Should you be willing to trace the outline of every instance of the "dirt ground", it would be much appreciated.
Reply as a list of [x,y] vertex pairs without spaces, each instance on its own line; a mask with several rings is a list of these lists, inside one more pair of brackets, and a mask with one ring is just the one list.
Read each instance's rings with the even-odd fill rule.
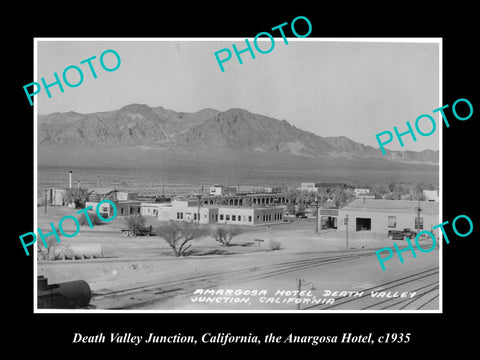
[[[345,231],[327,230],[315,234],[315,219],[295,219],[291,222],[269,226],[242,227],[243,232],[232,240],[231,246],[223,247],[210,236],[203,237],[192,241],[192,254],[187,257],[176,258],[167,243],[161,238],[156,236],[146,237],[124,237],[119,229],[124,228],[124,220],[120,216],[112,221],[95,227],[82,226],[80,232],[72,238],[61,236],[61,244],[77,244],[92,243],[101,245],[104,257],[96,259],[74,260],[37,261],[38,275],[43,275],[48,278],[49,283],[55,283],[82,279],[88,282],[93,291],[101,289],[118,289],[155,278],[194,274],[209,268],[229,267],[229,263],[236,257],[248,256],[253,259],[276,257],[296,259],[303,254],[343,250],[347,248]],[[367,233],[351,233],[348,238],[348,249],[376,249],[393,245],[387,239]],[[49,207],[45,215],[44,209],[38,207],[38,226],[45,233],[50,231],[50,222],[56,225],[63,216],[75,214],[77,210],[66,207]],[[63,223],[64,230],[69,233],[76,231],[73,220],[68,220]],[[271,251],[268,245],[270,240],[280,241],[282,249]],[[146,217],[148,225],[156,226],[160,223],[154,218]],[[258,245],[253,239],[266,240]]]

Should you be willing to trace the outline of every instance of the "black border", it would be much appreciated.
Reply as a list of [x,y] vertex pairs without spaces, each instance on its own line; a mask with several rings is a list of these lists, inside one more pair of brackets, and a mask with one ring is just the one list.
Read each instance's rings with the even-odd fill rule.
[[[372,6],[343,4],[334,9],[321,5],[304,5],[296,9],[279,3],[265,12],[244,3],[223,3],[214,7],[205,5],[193,8],[185,3],[182,9],[173,9],[160,3],[130,4],[115,3],[108,6],[93,5],[50,7],[35,5],[23,10],[13,29],[4,29],[7,39],[8,80],[4,137],[8,139],[13,125],[16,139],[10,144],[7,139],[4,152],[7,159],[8,187],[4,187],[9,218],[7,242],[4,298],[7,302],[4,326],[8,333],[6,344],[18,350],[30,345],[39,354],[46,355],[52,351],[65,354],[108,354],[129,349],[162,357],[170,351],[197,354],[202,351],[212,355],[232,350],[239,355],[269,354],[276,351],[319,354],[369,354],[379,352],[385,355],[404,354],[411,356],[420,349],[433,354],[449,348],[461,348],[463,353],[475,344],[474,332],[467,327],[476,310],[475,295],[476,254],[473,250],[478,233],[478,227],[468,238],[459,238],[449,231],[452,242],[444,247],[444,314],[108,314],[33,314],[33,262],[23,254],[17,236],[33,229],[33,215],[30,211],[33,197],[33,110],[26,101],[22,86],[33,80],[33,37],[253,37],[258,33],[301,15],[309,18],[313,26],[312,37],[443,37],[443,104],[451,104],[459,98],[468,98],[474,106],[474,117],[464,122],[453,120],[449,129],[443,127],[443,219],[450,221],[459,214],[468,214],[476,226],[479,219],[476,200],[476,154],[474,137],[479,115],[478,88],[474,92],[474,77],[478,78],[476,48],[473,13],[477,11],[468,5],[453,4],[446,10],[442,4],[438,9],[422,9],[404,2],[381,8]],[[71,344],[74,332],[88,334],[122,332],[145,334],[150,331],[160,334],[177,334],[200,335],[205,332],[243,334],[254,333],[262,337],[266,334],[287,335],[291,332],[308,335],[332,335],[346,332],[383,334],[387,332],[412,333],[412,341],[407,344],[370,345],[351,345],[333,344],[314,347],[307,345],[229,345],[225,347],[199,344],[195,346],[165,345],[131,347],[127,345],[91,344]]]

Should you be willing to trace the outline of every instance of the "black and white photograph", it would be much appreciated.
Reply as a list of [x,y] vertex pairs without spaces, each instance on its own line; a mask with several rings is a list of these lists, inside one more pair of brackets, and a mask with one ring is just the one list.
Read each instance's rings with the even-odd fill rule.
[[475,349],[476,331],[467,325],[474,319],[478,226],[476,159],[478,126],[478,99],[474,8],[464,3],[423,7],[419,4],[325,3],[268,4],[171,4],[141,3],[74,4],[34,3],[9,13],[14,22],[4,21],[6,74],[4,110],[4,211],[7,215],[3,275],[5,351],[32,350],[37,358],[57,356],[164,358],[172,356],[273,358],[278,357],[355,357],[441,355],[452,349],[463,354]]
[[36,98],[37,128],[37,226],[40,232],[36,243],[38,291],[37,309],[52,309],[154,311],[380,311],[441,311],[441,245],[439,235],[441,192],[439,172],[440,130],[436,130],[441,104],[441,39],[372,39],[264,38],[246,40],[172,39],[37,39],[37,76],[41,80]]

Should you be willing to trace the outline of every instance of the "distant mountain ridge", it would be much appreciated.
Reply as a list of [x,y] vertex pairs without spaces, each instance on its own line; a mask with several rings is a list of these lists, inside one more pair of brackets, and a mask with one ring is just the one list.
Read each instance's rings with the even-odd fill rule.
[[323,137],[297,128],[285,120],[279,120],[237,108],[233,108],[223,112],[208,108],[192,113],[177,112],[160,107],[152,107],[142,104],[131,104],[114,111],[80,114],[75,112],[59,113],[38,116],[38,142],[40,152],[43,147],[53,146],[63,148],[66,152],[70,148],[115,146],[144,147],[183,152],[212,151],[233,151],[275,153],[297,155],[312,157],[337,157],[357,159],[378,159],[410,162],[439,163],[439,151],[425,150],[420,152],[410,151],[388,151],[384,156],[379,149],[356,142],[344,136],[332,137]]

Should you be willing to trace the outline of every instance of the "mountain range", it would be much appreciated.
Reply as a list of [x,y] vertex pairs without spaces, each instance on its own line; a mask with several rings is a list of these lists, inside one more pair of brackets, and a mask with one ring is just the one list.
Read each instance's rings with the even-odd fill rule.
[[39,153],[50,147],[67,152],[80,148],[98,149],[116,147],[155,150],[155,149],[194,154],[202,152],[233,153],[237,152],[248,153],[271,153],[312,157],[346,158],[353,159],[378,159],[396,161],[438,164],[440,152],[431,150],[417,151],[389,151],[384,156],[379,149],[356,142],[344,136],[332,137],[323,137],[296,127],[286,121],[252,113],[243,109],[233,108],[223,112],[209,108],[193,113],[177,112],[160,107],[152,107],[142,104],[131,104],[114,111],[83,114],[73,112],[38,115],[38,139]]

